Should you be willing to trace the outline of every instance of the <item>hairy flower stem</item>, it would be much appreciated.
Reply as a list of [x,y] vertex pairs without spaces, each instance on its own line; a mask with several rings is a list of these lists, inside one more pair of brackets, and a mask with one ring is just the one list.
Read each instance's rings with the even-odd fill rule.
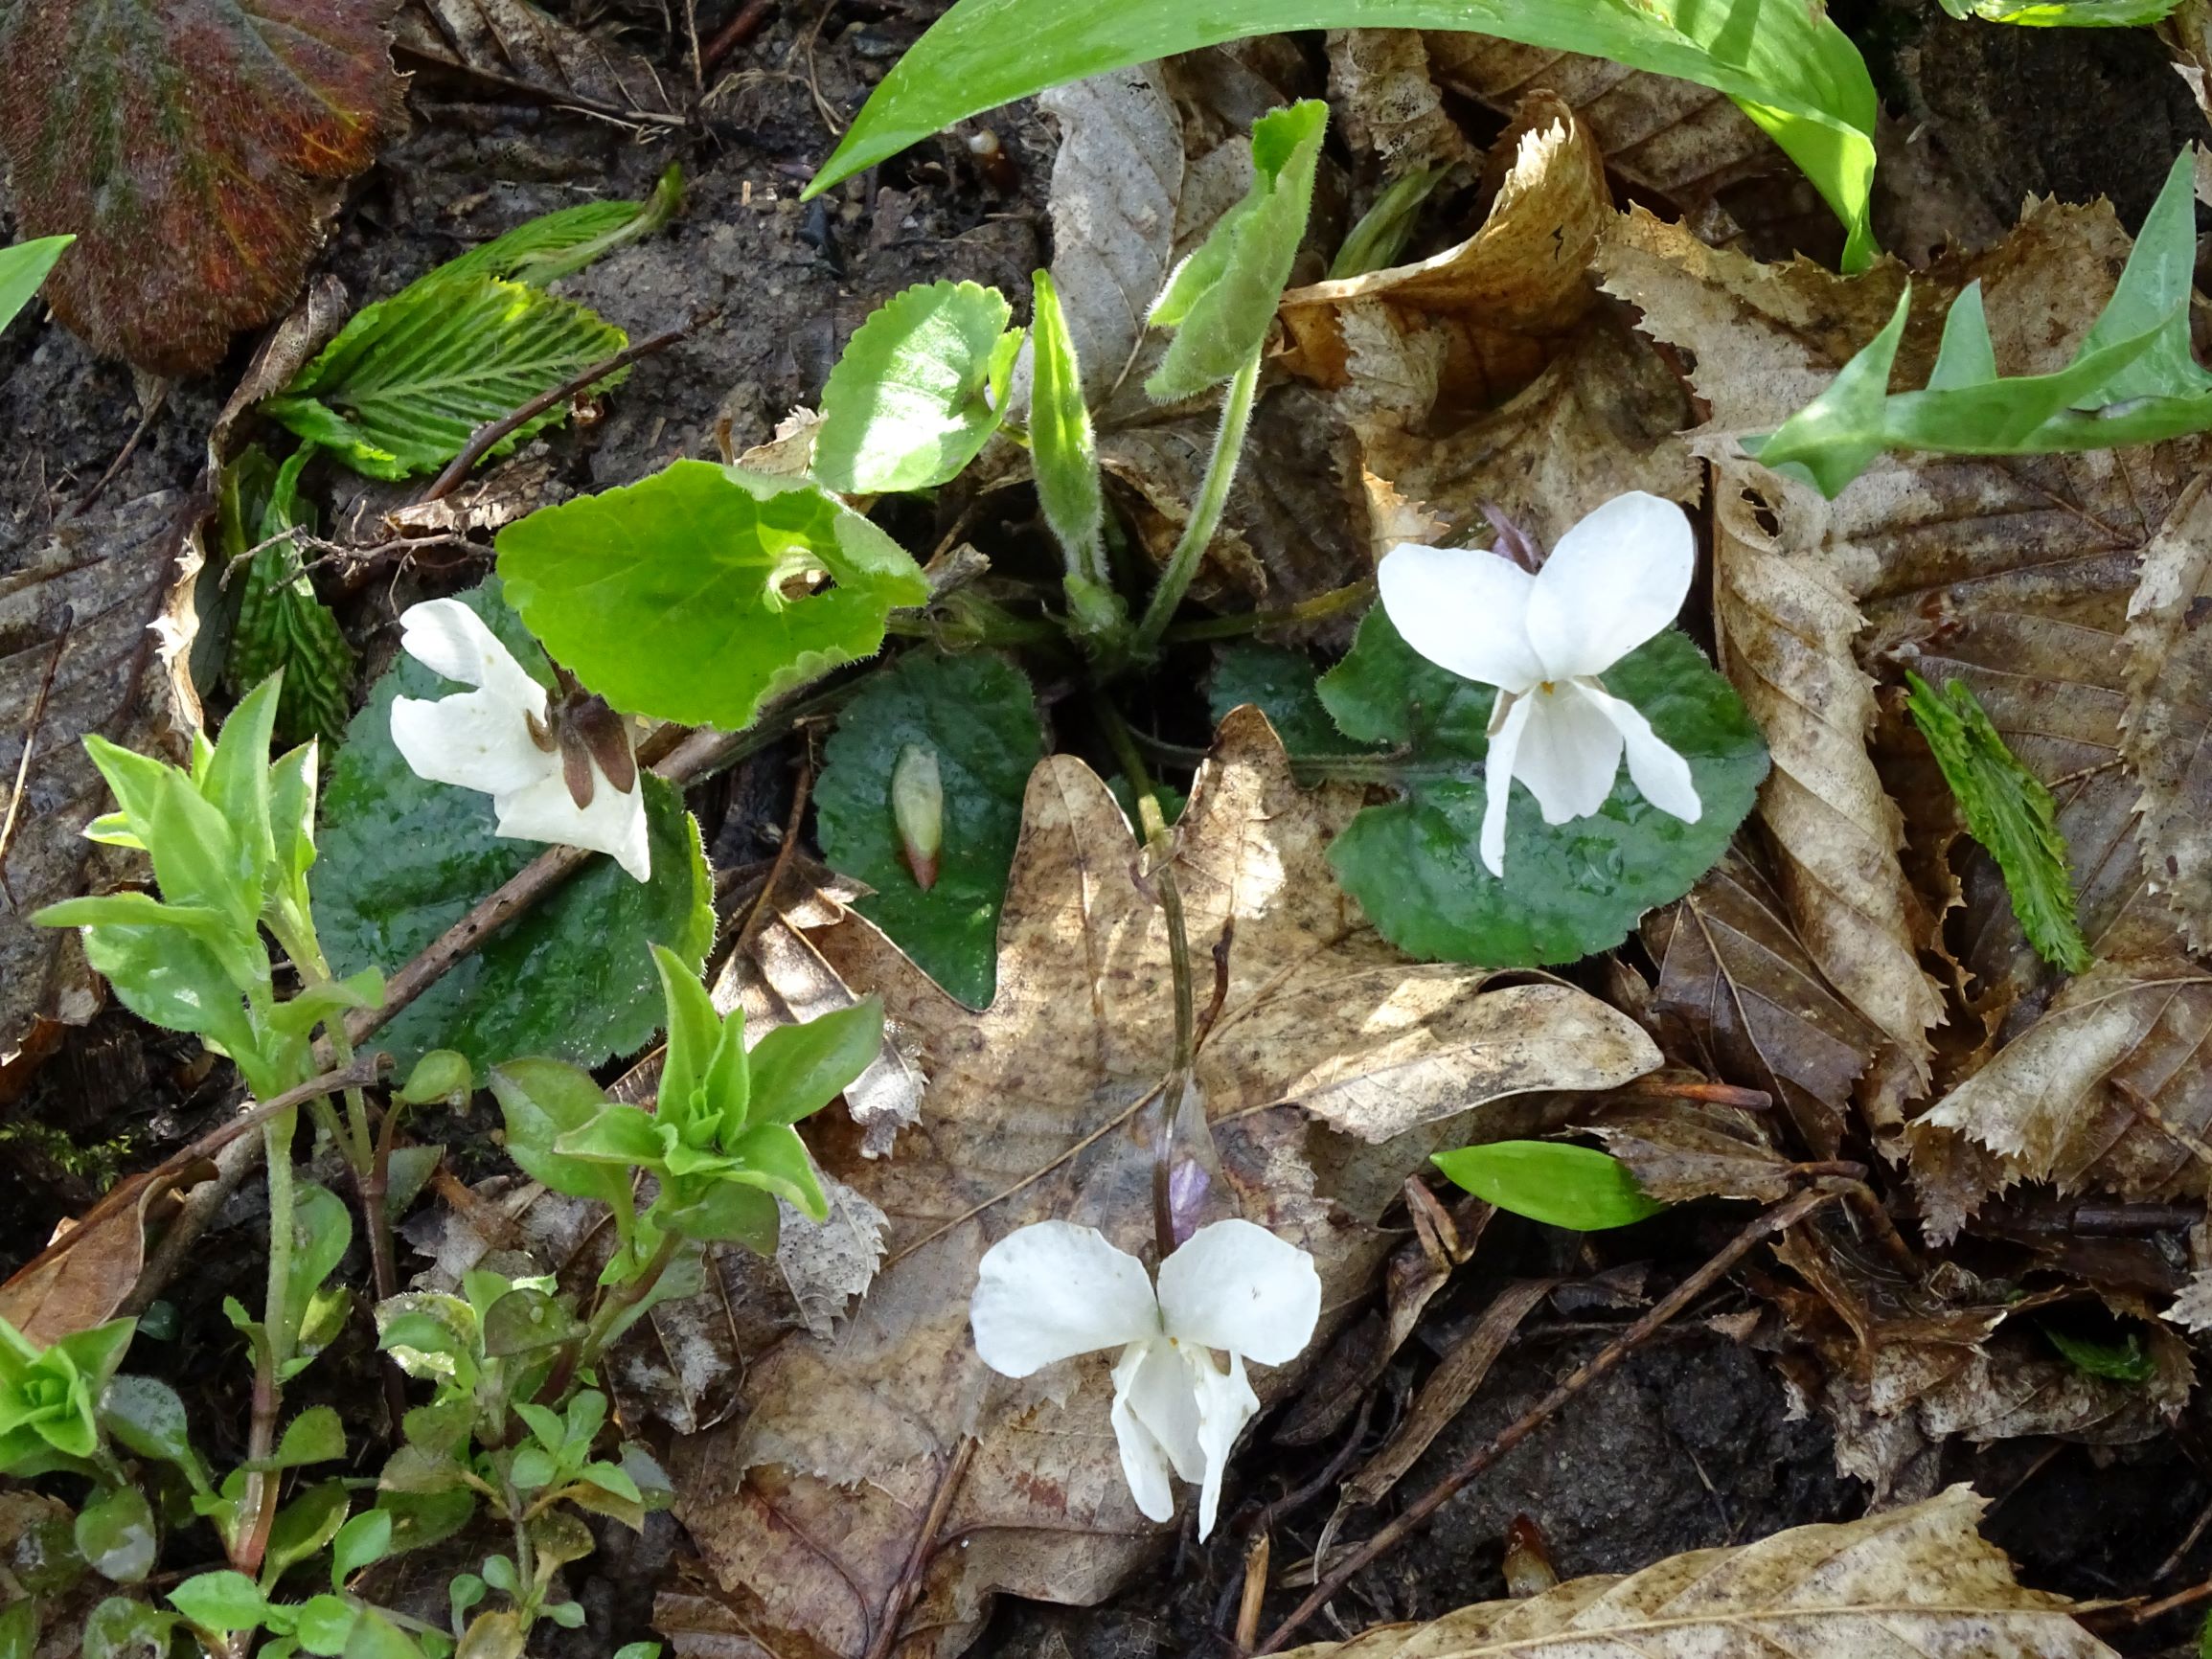
[[[289,1284],[295,1239],[295,1193],[290,1154],[298,1114],[295,1107],[275,1116],[262,1126],[269,1210],[269,1243],[262,1340],[257,1347],[248,1445],[248,1463],[264,1463],[273,1455],[282,1402],[281,1374],[292,1352],[297,1328],[289,1304]],[[235,1568],[251,1578],[259,1574],[274,1521],[281,1473],[267,1470],[249,1475],[230,1555]]]
[[1152,1175],[1155,1245],[1162,1261],[1177,1248],[1173,1203],[1173,1161],[1174,1130],[1195,1066],[1196,1032],[1195,995],[1184,914],[1173,866],[1174,846],[1146,766],[1129,729],[1112,703],[1101,694],[1094,705],[1108,742],[1127,776],[1137,807],[1146,853],[1147,876],[1161,907],[1167,930],[1174,1005],[1174,1050],[1156,1107],[1161,1117]]
[[[388,1161],[398,1112],[388,1107],[381,1142],[372,1134],[365,1090],[356,1084],[343,1090],[346,1115],[342,1130],[325,1102],[316,1103],[351,1169],[370,1251],[375,1297],[380,1303],[399,1293],[388,1211]],[[330,981],[332,974],[312,932],[303,937],[279,938],[308,989]],[[406,1409],[405,1378],[396,1360],[388,1353],[380,1355],[380,1369],[391,1435],[398,1440]],[[351,1067],[355,1053],[342,1014],[323,1021],[325,1036],[337,1068]]]
[[1140,658],[1153,655],[1196,574],[1221,517],[1249,426],[1262,363],[1262,352],[1256,350],[1230,380],[1214,448],[1188,520],[1134,634],[1134,649]]

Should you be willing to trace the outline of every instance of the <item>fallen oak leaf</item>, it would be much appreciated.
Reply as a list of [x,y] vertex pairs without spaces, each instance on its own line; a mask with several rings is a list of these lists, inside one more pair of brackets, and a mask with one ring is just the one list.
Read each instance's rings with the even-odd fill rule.
[[234,332],[271,321],[293,300],[321,239],[320,220],[332,188],[369,166],[379,139],[402,124],[401,82],[390,64],[388,23],[399,0],[28,0],[0,13],[0,57],[11,68],[0,101],[0,148],[6,150],[21,235],[77,235],[46,289],[57,317],[99,351],[164,375],[201,373],[219,362]]
[[[846,1137],[816,1136],[817,1158],[889,1216],[890,1256],[841,1332],[829,1343],[794,1335],[750,1360],[747,1418],[673,1448],[680,1513],[726,1592],[764,1640],[865,1652],[911,1560],[928,1563],[910,1626],[941,1656],[966,1644],[995,1589],[1077,1604],[1104,1597],[1162,1541],[1128,1497],[1107,1422],[1106,1368],[1074,1363],[1017,1386],[993,1380],[969,1344],[968,1303],[984,1248],[1017,1226],[1051,1216],[1099,1223],[1134,1243],[1150,1234],[1150,1167],[1131,1136],[1171,1060],[1174,1022],[1165,922],[1138,882],[1136,842],[1106,786],[1073,757],[1053,757],[1034,772],[1001,924],[997,1000],[981,1015],[958,1006],[858,918],[815,934],[814,942],[847,984],[869,987],[920,1040],[931,1080],[928,1110],[890,1160],[866,1160]],[[1312,1253],[1334,1306],[1363,1292],[1383,1255],[1383,1235],[1330,1197],[1315,1162],[1366,1158],[1385,1198],[1490,1091],[1551,1087],[1521,1056],[1486,1068],[1473,1040],[1495,1024],[1482,1005],[1494,999],[1608,1039],[1610,1056],[1555,1052],[1553,1077],[1585,1087],[1601,1074],[1626,1080],[1655,1063],[1656,1052],[1628,1019],[1551,983],[1504,985],[1464,967],[1409,966],[1376,936],[1326,875],[1325,844],[1360,803],[1354,788],[1303,793],[1261,716],[1232,714],[1178,823],[1174,872],[1194,957],[1229,934],[1224,1009],[1197,1058],[1197,1083],[1214,1125],[1225,1204]],[[1388,1054],[1412,1100],[1387,1104],[1355,1069],[1380,1024],[1397,1033]],[[1405,1134],[1372,1150],[1326,1131],[1329,1120],[1380,1134],[1384,1103]],[[941,1507],[935,1534],[966,1544],[931,1557],[923,1518]],[[956,1490],[937,1498],[968,1438],[975,1443]],[[1266,1396],[1281,1393],[1288,1371],[1254,1377]]]
[[1535,1659],[1553,1654],[1675,1659],[1722,1654],[1910,1652],[1920,1659],[2112,1659],[2112,1651],[2075,1622],[2066,1599],[2018,1585],[2006,1557],[1974,1530],[1987,1502],[1961,1484],[1922,1504],[1846,1523],[1795,1527],[1754,1543],[1673,1557],[1634,1574],[1573,1579],[1530,1599],[1474,1604],[1421,1625],[1382,1625],[1348,1641],[1291,1648],[1286,1659],[1409,1659],[1425,1654],[1481,1655],[1486,1659]]

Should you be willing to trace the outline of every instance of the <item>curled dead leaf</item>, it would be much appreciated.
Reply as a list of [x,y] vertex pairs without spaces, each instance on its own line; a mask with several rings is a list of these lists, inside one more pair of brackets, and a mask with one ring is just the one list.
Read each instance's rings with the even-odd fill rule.
[[1498,402],[1534,379],[1590,304],[1591,290],[1585,275],[1611,211],[1602,162],[1588,132],[1563,102],[1545,92],[1525,99],[1502,145],[1515,159],[1482,226],[1465,241],[1418,262],[1291,289],[1283,296],[1280,312],[1291,341],[1283,365],[1322,387],[1342,392],[1339,402],[1355,424],[1424,429],[1432,420],[1445,426]]

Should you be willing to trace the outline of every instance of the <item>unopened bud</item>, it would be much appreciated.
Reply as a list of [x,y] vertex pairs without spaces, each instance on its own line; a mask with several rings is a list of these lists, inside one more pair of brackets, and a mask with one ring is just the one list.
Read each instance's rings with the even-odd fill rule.
[[943,836],[943,791],[938,760],[934,749],[921,743],[903,746],[894,766],[891,781],[891,803],[905,859],[919,887],[929,891],[937,879]]

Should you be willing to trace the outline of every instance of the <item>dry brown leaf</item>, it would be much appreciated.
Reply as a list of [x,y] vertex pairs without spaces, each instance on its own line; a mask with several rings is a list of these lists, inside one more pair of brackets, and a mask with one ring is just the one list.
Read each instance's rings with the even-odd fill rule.
[[1678,1555],[1632,1575],[1579,1578],[1530,1599],[1472,1605],[1423,1625],[1382,1625],[1343,1644],[1318,1644],[1291,1650],[1295,1659],[1746,1659],[1766,1654],[1913,1655],[1915,1659],[2111,1659],[2111,1650],[2073,1621],[2066,1599],[2018,1585],[2006,1557],[1975,1531],[1986,1502],[1962,1484],[1923,1504],[1846,1523],[1797,1527],[1751,1544]]
[[182,755],[187,714],[151,627],[169,605],[186,522],[197,516],[184,492],[171,490],[60,522],[13,560],[0,580],[0,1066],[13,1058],[42,1021],[80,1026],[102,1006],[102,989],[83,958],[76,930],[34,927],[26,919],[38,908],[83,893],[88,882],[128,867],[80,833],[107,806],[108,790],[81,745],[81,737],[95,732],[133,749]]
[[1471,34],[1429,32],[1425,36],[1433,74],[1445,86],[1508,113],[1533,89],[1546,89],[1571,105],[1588,125],[1608,166],[1624,179],[1674,202],[1715,241],[1729,241],[1740,229],[1721,198],[1735,200],[1734,187],[1761,177],[1789,175],[1792,170],[1777,147],[1723,94],[1687,82],[1630,69],[1605,59],[1560,53]]
[[1644,942],[1661,969],[1653,1006],[1659,1018],[1676,1022],[1689,1043],[1680,1057],[1723,1080],[1767,1091],[1787,1113],[1814,1158],[1836,1158],[1842,1144],[1854,1087],[1881,1045],[1881,1034],[1837,995],[1811,958],[1764,875],[1742,850],[1733,850],[1680,903],[1645,921]]
[[41,1347],[106,1322],[115,1316],[136,1285],[143,1266],[149,1225],[165,1218],[175,1180],[137,1175],[117,1186],[0,1286],[0,1317]]
[[1523,1322],[1559,1283],[1556,1279],[1538,1279],[1511,1283],[1496,1295],[1479,1318],[1426,1378],[1407,1413],[1382,1444],[1343,1486],[1341,1502],[1368,1506],[1380,1501],[1413,1466],[1466,1406]]
[[673,118],[674,105],[650,64],[640,55],[586,34],[527,0],[415,0],[399,14],[394,46],[403,56],[617,119]]
[[[1610,290],[1641,306],[1649,331],[1696,354],[1696,380],[1714,416],[1695,441],[1717,466],[1716,593],[1724,666],[1762,720],[1777,765],[1761,804],[1797,930],[1828,978],[1892,1040],[1915,1088],[1927,1078],[1924,1031],[1940,1010],[1919,962],[1933,926],[1898,860],[1899,825],[1864,746],[1874,709],[1865,670],[1968,681],[2015,754],[2057,793],[2087,933],[2099,954],[2144,958],[2177,947],[2171,914],[2147,897],[2131,828],[2137,792],[2119,766],[2120,719],[2128,705],[2126,615],[2140,558],[2212,450],[2201,438],[2121,451],[2036,458],[1883,457],[1834,503],[1742,460],[1735,437],[1775,425],[1816,392],[1887,317],[1903,280],[1893,263],[1848,281],[1803,262],[1764,268],[1638,213],[1621,223],[1599,256]],[[1998,365],[2005,374],[2047,373],[2064,362],[2109,294],[2130,244],[2109,211],[2037,204],[2000,247],[1943,262],[1918,280],[1898,374],[1910,384],[1926,375],[1948,304],[1969,279],[1983,282]],[[1993,863],[1977,852],[1962,862],[1963,912],[1950,925],[1951,949],[1988,1006],[1998,1009],[2036,989],[2048,977],[2021,936]]]
[[1470,239],[1418,262],[1291,289],[1283,296],[1280,312],[1291,341],[1283,365],[1325,388],[1341,391],[1340,404],[1356,425],[1425,429],[1432,420],[1445,426],[1508,398],[1535,378],[1588,307],[1593,294],[1585,275],[1611,212],[1602,161],[1587,129],[1559,98],[1538,92],[1524,101],[1502,145],[1513,163],[1483,224]]
[[1364,440],[1363,466],[1404,496],[1423,503],[1428,513],[1463,528],[1482,526],[1481,505],[1494,504],[1548,546],[1585,513],[1623,490],[1639,489],[1693,504],[1702,489],[1699,468],[1678,432],[1690,420],[1689,404],[1678,382],[1645,341],[1594,317],[1536,381],[1513,399],[1446,437],[1429,439],[1393,431],[1370,431]]
[[2204,625],[2212,610],[2212,494],[2201,476],[2193,482],[2144,556],[2141,576],[2128,611],[2128,700],[2121,754],[2140,784],[2135,835],[2152,892],[2161,895],[2176,914],[2191,949],[2212,947],[2212,629]]
[[[1107,1420],[1106,1364],[1078,1359],[1019,1384],[993,1377],[973,1355],[966,1315],[983,1249],[1015,1227],[1051,1216],[1096,1223],[1131,1244],[1149,1238],[1150,1170],[1137,1136],[1172,1054],[1173,1006],[1164,921],[1143,887],[1128,821],[1097,777],[1072,757],[1052,757],[1033,774],[1002,921],[996,1002],[980,1015],[949,1000],[868,923],[854,918],[813,938],[845,982],[882,993],[888,1012],[919,1036],[931,1082],[927,1111],[892,1159],[865,1160],[848,1141],[818,1135],[817,1157],[889,1217],[890,1256],[843,1329],[830,1342],[795,1335],[751,1359],[745,1419],[673,1448],[680,1517],[758,1640],[852,1653],[867,1650],[964,1438],[977,1443],[962,1481],[939,1502],[939,1534],[964,1543],[931,1557],[904,1651],[949,1654],[970,1638],[994,1590],[1080,1604],[1105,1596],[1168,1534],[1140,1517],[1125,1489]],[[1611,1041],[1613,1060],[1554,1049],[1561,1079],[1640,1073],[1657,1058],[1639,1031],[1588,997],[1544,982],[1488,989],[1488,976],[1463,967],[1405,965],[1361,920],[1326,873],[1325,845],[1360,803],[1355,788],[1301,792],[1266,722],[1249,709],[1229,717],[1178,826],[1174,869],[1193,957],[1202,963],[1227,933],[1227,1000],[1197,1059],[1197,1078],[1220,1150],[1222,1201],[1314,1254],[1330,1307],[1363,1295],[1384,1255],[1384,1235],[1334,1199],[1314,1174],[1317,1151],[1368,1166],[1357,1179],[1390,1195],[1463,1112],[1496,1089],[1550,1086],[1515,1054],[1493,1064],[1468,1045],[1504,997],[1530,1026],[1560,1020]],[[1374,1131],[1380,1108],[1426,1129],[1378,1148],[1334,1136],[1317,1114]],[[1354,1068],[1381,1023],[1398,1032],[1382,1053],[1407,1101],[1388,1100]],[[1264,1397],[1279,1395],[1288,1372],[1254,1378]]]
[[1332,30],[1327,36],[1331,102],[1354,148],[1375,154],[1392,178],[1419,170],[1469,164],[1475,156],[1456,122],[1444,110],[1422,34],[1414,31],[1391,29]]
[[2102,961],[2065,986],[2040,1019],[2014,1038],[1981,1070],[1915,1121],[1906,1132],[1917,1167],[1929,1144],[1962,1138],[1993,1156],[1972,1184],[1935,1188],[1921,1180],[1927,1222],[1937,1238],[1949,1238],[1988,1195],[2018,1180],[2048,1181],[2068,1192],[2091,1188],[2135,1198],[2203,1194],[2211,1187],[2212,1074],[2202,1060],[2203,1044],[2212,1034],[2212,975],[2178,957],[2127,962]]
[[1756,1115],[1737,1107],[1681,1100],[1637,1100],[1631,1090],[1578,1119],[1577,1125],[1602,1137],[1608,1152],[1629,1167],[1646,1194],[1661,1203],[1676,1204],[1712,1197],[1776,1203],[1791,1195],[1791,1162],[1773,1148],[1766,1124]]

